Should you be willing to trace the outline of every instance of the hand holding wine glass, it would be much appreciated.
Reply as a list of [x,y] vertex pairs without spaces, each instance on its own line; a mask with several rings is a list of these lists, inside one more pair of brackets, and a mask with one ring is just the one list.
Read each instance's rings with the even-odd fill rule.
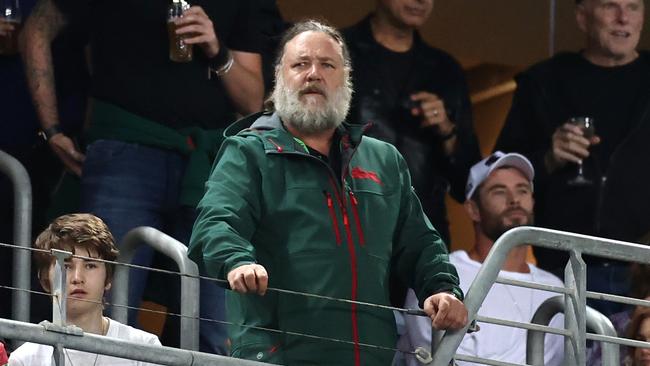
[[[577,127],[581,130],[583,139],[587,140],[589,144],[587,148],[591,145],[591,140],[595,135],[595,130],[594,119],[590,117],[571,117],[568,123]],[[583,171],[583,162],[581,159],[578,163],[578,168],[577,175],[573,178],[568,181],[568,184],[576,186],[587,185],[593,184],[593,182],[585,177]],[[588,157],[588,150],[585,158]]]
[[[552,143],[551,148],[546,155],[545,160],[547,171],[551,173],[560,168],[564,167],[567,163],[582,164],[583,160],[588,158],[590,154],[589,150],[590,146],[600,143],[600,137],[594,134],[594,119],[589,117],[575,117],[570,119],[565,123],[557,128],[552,137]],[[585,121],[588,121],[589,129],[585,131]]]

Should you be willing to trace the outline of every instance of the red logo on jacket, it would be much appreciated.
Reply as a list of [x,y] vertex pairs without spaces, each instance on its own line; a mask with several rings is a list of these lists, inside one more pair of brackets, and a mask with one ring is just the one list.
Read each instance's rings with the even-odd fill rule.
[[357,166],[353,168],[351,174],[352,178],[357,179],[369,179],[376,183],[380,185],[382,185],[381,181],[375,172],[363,170],[363,169]]

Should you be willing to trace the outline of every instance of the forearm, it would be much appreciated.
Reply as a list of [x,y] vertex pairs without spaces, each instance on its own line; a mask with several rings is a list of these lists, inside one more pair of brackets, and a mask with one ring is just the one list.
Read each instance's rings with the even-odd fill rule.
[[261,68],[261,57],[257,54],[245,52],[231,51],[234,59],[232,67],[225,75],[221,76],[221,80],[238,113],[243,115],[247,115],[261,110],[264,94],[264,89]]
[[59,122],[53,65],[52,61],[51,42],[64,24],[63,17],[50,0],[40,0],[25,24],[21,41],[23,59],[28,85],[39,120],[42,128],[51,127]]

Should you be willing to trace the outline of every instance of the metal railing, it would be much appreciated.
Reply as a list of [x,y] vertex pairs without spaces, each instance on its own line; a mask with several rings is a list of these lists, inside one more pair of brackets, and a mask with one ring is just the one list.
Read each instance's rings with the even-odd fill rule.
[[[11,181],[13,186],[14,200],[13,242],[17,245],[29,248],[31,244],[32,210],[32,191],[30,178],[24,166],[16,159],[10,155],[0,150],[0,169]],[[31,253],[27,250],[15,250],[13,254],[13,277],[12,281],[14,288],[27,289],[31,289]],[[28,292],[17,291],[12,294],[12,315],[14,319],[22,321],[29,321],[30,311],[30,298]]]
[[[497,277],[510,250],[518,246],[530,244],[551,249],[568,251],[570,255],[565,271],[565,289],[551,289],[565,294],[565,331],[534,324],[519,325],[523,328],[564,335],[565,339],[565,365],[585,365],[585,352],[587,339],[620,344],[648,347],[645,342],[638,342],[602,335],[586,334],[587,322],[586,297],[621,301],[622,297],[586,291],[586,265],[582,258],[583,254],[629,262],[650,263],[650,247],[643,245],[547,229],[528,227],[518,227],[505,233],[495,242],[482,266],[468,290],[465,302],[470,320],[483,320],[477,314],[480,307]],[[448,366],[469,327],[469,323],[465,328],[445,332],[433,357],[433,366]],[[471,357],[459,356],[458,360],[470,360]],[[552,286],[535,286],[535,288],[547,289]]]
[[74,331],[68,327],[58,328],[45,323],[39,325],[4,319],[0,319],[0,336],[13,339],[18,339],[29,342],[50,345],[59,349],[65,348],[94,353],[170,366],[220,365],[229,366],[269,366],[270,364],[227,357],[169,347],[131,342],[109,337]]
[[[538,308],[532,318],[531,323],[536,324],[548,325],[553,317],[559,313],[563,313],[565,309],[565,304],[563,296],[557,296],[546,299]],[[526,363],[535,366],[544,365],[544,341],[545,333],[541,331],[529,330],[527,334],[526,357]],[[616,331],[610,320],[601,313],[592,308],[587,306],[586,309],[586,329],[599,334],[613,337],[617,337]],[[618,345],[611,343],[603,343],[602,350],[602,366],[619,366],[619,357],[620,351]]]
[[[175,239],[151,227],[139,227],[133,229],[126,234],[120,246],[119,262],[130,264],[138,247],[144,243],[173,259],[177,263],[181,277],[181,293],[180,348],[188,350],[199,350],[199,313],[200,309],[199,292],[200,283],[198,266],[188,258],[186,246]],[[116,266],[113,283],[112,298],[113,306],[111,315],[116,320],[126,324],[128,317],[128,308],[120,305],[128,305],[129,268],[125,266]]]

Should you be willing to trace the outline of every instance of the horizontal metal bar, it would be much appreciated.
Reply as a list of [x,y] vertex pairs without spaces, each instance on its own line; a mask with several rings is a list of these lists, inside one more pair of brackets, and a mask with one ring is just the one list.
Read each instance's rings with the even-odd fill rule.
[[615,337],[597,334],[590,333],[586,333],[586,339],[591,340],[628,346],[640,348],[650,348],[650,343],[642,341],[629,339],[627,338]]
[[525,364],[511,363],[507,362],[488,359],[472,356],[460,354],[456,354],[454,358],[461,361],[471,362],[495,366],[531,366],[533,365]]
[[483,322],[498,325],[514,327],[523,329],[539,331],[547,333],[555,334],[570,337],[574,334],[566,329],[562,329],[546,326],[536,324],[526,323],[501,319],[477,315],[475,319],[479,322]]
[[650,307],[650,301],[628,297],[597,292],[587,291],[587,298],[601,300],[605,300],[620,303],[638,306]]
[[213,365],[236,366],[269,366],[270,364],[221,356],[169,347],[137,343],[108,337],[85,333],[81,336],[72,335],[46,331],[43,326],[0,318],[0,335],[7,338],[54,346],[59,344],[66,348],[92,353],[97,353],[122,358],[171,366]]
[[562,287],[537,283],[526,281],[515,280],[501,277],[497,277],[495,281],[497,283],[521,287],[541,290],[563,294],[567,294],[571,295],[573,293],[570,288]]

